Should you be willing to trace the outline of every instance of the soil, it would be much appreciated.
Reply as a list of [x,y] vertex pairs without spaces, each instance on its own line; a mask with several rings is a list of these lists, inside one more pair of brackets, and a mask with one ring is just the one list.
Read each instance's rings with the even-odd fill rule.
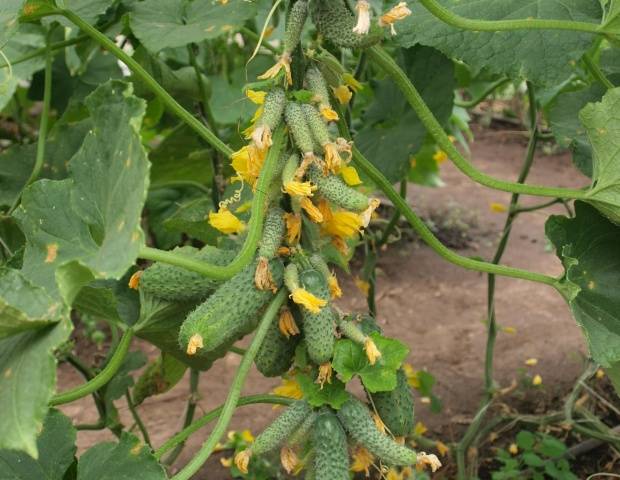
[[[429,429],[428,435],[446,442],[456,439],[471,420],[482,397],[485,341],[486,275],[470,272],[442,261],[432,250],[416,241],[405,240],[389,246],[380,258],[377,285],[378,318],[386,334],[398,338],[410,347],[409,362],[419,369],[427,369],[437,380],[434,391],[443,404],[443,411],[436,415],[419,399],[416,404],[416,415]],[[497,318],[502,328],[496,343],[495,380],[502,388],[540,374],[543,380],[542,387],[528,390],[540,402],[564,396],[582,371],[585,348],[583,337],[563,300],[552,288],[524,281],[499,278],[496,300]],[[492,257],[506,216],[490,210],[491,203],[508,204],[510,195],[478,186],[447,162],[441,166],[444,188],[432,189],[411,185],[407,196],[411,206],[427,218],[448,217],[456,211],[467,220],[468,228],[462,228],[467,247],[458,252],[467,256]],[[553,275],[561,275],[562,267],[544,237],[544,224],[548,215],[565,213],[561,205],[518,217],[503,263]],[[498,178],[513,180],[517,178],[526,147],[522,136],[517,132],[487,130],[476,134],[476,140],[471,146],[473,162],[483,171]],[[156,448],[180,428],[188,392],[187,377],[169,393],[146,400],[140,410]],[[573,167],[568,154],[547,155],[539,151],[528,182],[565,187],[580,187],[588,182]],[[199,414],[222,404],[240,357],[232,353],[217,363],[201,380]],[[230,428],[260,431],[278,412],[265,405],[244,407],[237,411]],[[354,285],[353,279],[340,274],[346,301],[340,302],[343,309],[363,312],[366,300]],[[97,420],[96,410],[89,398],[61,408],[78,423],[91,423]],[[246,383],[244,394],[269,392],[279,381],[263,378],[254,370]],[[77,436],[80,452],[99,441],[113,438],[108,431],[83,432]],[[207,428],[192,437],[176,465],[185,464],[209,433]],[[194,478],[224,479],[231,478],[215,459]],[[82,381],[67,364],[60,367],[59,389],[65,389]],[[125,424],[132,424],[126,404],[118,401],[119,411]],[[146,343],[135,343],[134,347],[153,355],[156,351]],[[527,358],[538,358],[535,368],[524,365]],[[541,200],[524,198],[523,204],[532,205]]]

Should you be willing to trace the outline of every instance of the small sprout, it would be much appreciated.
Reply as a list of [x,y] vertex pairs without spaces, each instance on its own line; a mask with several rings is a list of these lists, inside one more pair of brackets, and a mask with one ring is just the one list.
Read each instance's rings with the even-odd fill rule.
[[191,356],[196,354],[197,350],[203,347],[203,338],[200,334],[196,333],[190,337],[187,348],[186,353]]

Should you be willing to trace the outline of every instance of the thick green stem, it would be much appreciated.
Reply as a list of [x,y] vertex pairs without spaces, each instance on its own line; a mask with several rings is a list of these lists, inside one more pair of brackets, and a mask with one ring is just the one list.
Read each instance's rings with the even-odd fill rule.
[[[197,420],[189,425],[180,432],[168,440],[160,447],[156,450],[154,454],[157,459],[161,458],[167,451],[184,442],[194,433],[205,426],[212,421],[219,417],[224,407],[223,405],[207,413]],[[237,403],[237,407],[256,404],[290,405],[294,400],[290,398],[276,395],[260,394],[250,396],[240,397]]]
[[128,328],[122,337],[113,355],[102,371],[89,381],[82,385],[65,392],[53,396],[49,403],[50,406],[56,406],[72,402],[90,394],[96,391],[108,383],[115,375],[121,366],[128,352],[134,332],[131,328]]
[[609,90],[615,88],[614,84],[609,80],[599,66],[597,65],[589,54],[585,54],[583,57],[583,61],[587,68],[597,81],[599,81],[603,86]]
[[281,289],[276,295],[267,308],[259,324],[253,339],[237,370],[229,391],[227,399],[222,409],[217,422],[212,432],[199,451],[181,471],[174,476],[171,480],[189,480],[202,466],[207,460],[226,429],[237,406],[243,385],[261,344],[272,322],[276,317],[281,306],[287,298],[287,289]]
[[273,144],[270,148],[261,170],[252,202],[252,214],[248,227],[248,233],[241,249],[235,259],[228,266],[219,266],[205,263],[184,255],[143,246],[140,250],[139,257],[145,259],[167,263],[191,270],[212,278],[224,280],[230,278],[251,262],[255,254],[257,246],[261,236],[268,200],[268,192],[282,150],[286,140],[284,127],[280,126],[273,135]]
[[587,199],[586,191],[581,190],[569,189],[520,184],[497,179],[477,170],[472,164],[467,161],[449,139],[443,128],[424,101],[405,73],[389,55],[380,47],[376,46],[368,49],[367,51],[371,60],[389,75],[403,93],[421,121],[440,147],[446,152],[453,163],[466,175],[476,182],[491,188],[501,191],[547,197],[575,199]]
[[164,88],[160,86],[146,70],[136,61],[115,44],[112,40],[73,12],[69,10],[64,9],[58,10],[57,14],[61,15],[81,29],[85,33],[125,64],[164,104],[168,109],[184,121],[212,146],[229,158],[233,151],[199,120],[179,104]]
[[539,19],[532,18],[509,20],[487,20],[469,19],[458,15],[444,7],[436,0],[420,0],[420,3],[436,17],[445,23],[463,30],[484,31],[489,31],[493,32],[502,31],[527,30],[563,30],[585,32],[595,34],[603,34],[608,33],[597,24],[593,23],[565,20]]

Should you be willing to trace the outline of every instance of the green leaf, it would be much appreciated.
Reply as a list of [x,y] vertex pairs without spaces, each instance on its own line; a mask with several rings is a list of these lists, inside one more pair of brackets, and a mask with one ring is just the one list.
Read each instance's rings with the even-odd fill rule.
[[529,452],[522,454],[522,457],[525,464],[532,467],[539,467],[544,466],[545,462],[537,455],[533,453]]
[[144,238],[140,225],[142,208],[148,186],[148,162],[139,134],[141,119],[144,113],[144,102],[132,95],[130,85],[115,80],[101,86],[86,99],[86,105],[91,113],[93,128],[86,137],[80,150],[69,162],[70,178],[62,181],[40,180],[25,189],[20,207],[14,214],[27,239],[27,245],[24,255],[23,272],[32,282],[45,288],[52,294],[60,291],[56,282],[57,270],[71,283],[63,286],[65,291],[75,291],[75,278],[79,277],[80,281],[89,280],[83,274],[85,269],[94,278],[120,278],[134,262]]
[[19,25],[18,19],[21,9],[25,2],[25,0],[3,0],[0,6],[0,48],[4,48],[4,45],[7,41],[17,29]]
[[162,352],[155,360],[151,362],[142,374],[138,379],[133,389],[133,400],[136,405],[140,404],[148,397],[164,393],[172,388],[183,378],[184,374],[187,369],[187,365],[178,360],[169,354]]
[[[401,92],[391,80],[383,80],[374,83],[375,99],[363,116],[363,127],[355,137],[356,144],[362,152],[390,181],[395,182],[405,176],[410,169],[410,156],[422,147],[427,134],[426,130],[409,105],[403,101]],[[452,111],[455,84],[453,63],[438,51],[429,47],[418,46],[408,49],[402,49],[403,61],[407,74],[442,125],[447,122]]]
[[146,445],[142,444],[138,438],[128,432],[123,432],[119,443],[108,442],[100,443],[87,450],[79,459],[77,471],[77,480],[123,480],[127,479],[154,480],[165,480],[166,476],[163,468],[157,461]]
[[620,227],[612,223],[591,206],[581,202],[576,202],[576,218],[557,216],[550,217],[546,225],[546,234],[555,247],[558,255],[564,266],[565,272],[562,284],[573,315],[584,332],[592,357],[604,367],[610,367],[620,360],[620,295],[617,287],[620,283]]
[[579,170],[590,178],[593,172],[592,159],[592,149],[584,127],[579,120],[579,113],[588,103],[600,101],[606,90],[597,83],[582,91],[563,93],[557,96],[549,109],[548,117],[551,128],[556,139],[560,145],[571,150],[573,157],[573,161]]
[[593,151],[593,165],[592,188],[587,192],[588,202],[594,206],[616,223],[620,223],[620,162],[618,162],[620,147],[620,113],[618,109],[620,105],[620,87],[607,92],[600,103],[589,104],[581,111],[580,118],[587,132]]
[[209,244],[216,244],[217,238],[222,235],[208,223],[208,213],[214,210],[214,206],[210,197],[202,197],[182,203],[174,213],[163,222],[165,228],[171,231],[184,233],[191,237]]
[[129,325],[133,325],[138,319],[140,306],[139,303],[139,295],[137,291],[129,288],[128,283],[131,271],[120,280],[97,280],[89,284],[82,288],[73,303],[73,307],[81,312],[97,317],[104,318],[108,320]]
[[328,405],[337,410],[349,399],[349,395],[345,389],[345,384],[336,378],[332,378],[331,383],[325,383],[322,388],[317,382],[308,375],[304,374],[298,374],[295,376],[300,386],[305,400],[311,405],[315,407],[320,407],[324,405]]
[[56,383],[56,360],[52,352],[67,339],[71,330],[71,322],[63,321],[52,326],[25,332],[0,340],[0,413],[0,448],[22,451],[34,458],[38,459],[37,435],[41,430],[48,408],[48,403],[54,392]]
[[[496,74],[504,74],[514,79],[525,78],[543,86],[562,81],[573,72],[573,65],[592,44],[594,38],[592,34],[553,30],[529,30],[494,32],[465,31],[448,25],[435,17],[419,3],[411,3],[412,15],[398,23],[396,41],[403,46],[411,46],[418,43],[437,48],[450,57],[464,61],[476,70],[484,70]],[[440,0],[444,6],[459,15],[472,19],[501,20],[536,18],[545,19],[570,20],[599,23],[603,14],[598,2],[590,0],[474,0],[465,2],[461,0]]]
[[107,416],[106,421],[106,425],[117,425],[121,422],[116,408],[114,402],[124,396],[129,388],[134,385],[134,380],[130,373],[143,367],[147,361],[145,354],[140,351],[133,351],[128,353],[119,369],[112,379],[106,385],[103,395],[103,399],[106,406],[106,412]]
[[165,48],[184,46],[192,42],[197,43],[207,39],[211,39],[233,31],[257,13],[255,3],[242,0],[230,0],[225,3],[208,0],[195,0],[191,2],[184,0],[147,0],[135,5],[134,11],[131,15],[131,28],[138,39],[152,52],[157,52]]
[[397,386],[396,372],[409,352],[408,347],[398,340],[385,338],[376,332],[369,334],[382,354],[374,365],[370,365],[362,346],[347,339],[341,339],[336,343],[332,365],[344,382],[350,381],[355,375],[359,375],[365,387],[371,392],[391,391]]
[[432,187],[439,187],[444,185],[439,174],[440,170],[437,162],[434,157],[437,151],[435,143],[427,139],[422,148],[418,150],[410,160],[410,167],[408,177],[409,181],[425,186]]
[[537,448],[538,452],[543,455],[550,458],[554,458],[562,456],[567,450],[567,446],[561,441],[551,436],[545,435],[540,443]]
[[39,455],[38,459],[34,459],[28,455],[22,452],[7,450],[0,450],[0,479],[5,480],[32,480],[36,479],[57,480],[63,480],[66,472],[74,461],[74,456],[76,452],[76,432],[70,419],[57,410],[51,409],[45,418],[42,430],[38,436],[36,442]]
[[7,337],[26,330],[37,329],[60,321],[64,306],[59,302],[54,300],[41,288],[30,283],[19,271],[0,267],[0,338]]
[[534,434],[526,430],[522,430],[517,434],[516,439],[516,443],[519,448],[523,450],[532,450],[536,441],[536,438]]

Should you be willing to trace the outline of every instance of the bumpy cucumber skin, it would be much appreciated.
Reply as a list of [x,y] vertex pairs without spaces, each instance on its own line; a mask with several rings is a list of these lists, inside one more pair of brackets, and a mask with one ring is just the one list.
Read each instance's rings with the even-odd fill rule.
[[262,238],[260,242],[259,253],[258,251],[259,257],[263,257],[268,259],[272,259],[276,256],[278,249],[282,242],[286,227],[284,219],[284,211],[278,207],[271,207],[268,211],[265,219]]
[[[199,301],[204,299],[219,286],[222,282],[207,277],[199,273],[190,271],[183,268],[157,262],[145,269],[140,278],[139,288],[145,292],[158,298],[169,301]],[[201,250],[188,246],[175,248],[173,252],[209,263],[223,266],[229,264],[235,257],[237,252],[230,250],[223,250],[210,246],[205,246]]]
[[305,79],[307,87],[317,98],[321,104],[330,105],[330,100],[329,93],[326,82],[321,73],[316,67],[310,67],[306,73]]
[[251,447],[252,453],[256,455],[262,455],[270,452],[284,444],[287,440],[312,412],[312,407],[306,402],[302,400],[294,402],[261,433],[256,438]]
[[286,104],[286,95],[283,89],[276,87],[269,91],[265,98],[263,111],[257,125],[264,125],[269,127],[272,132],[280,125]]
[[348,186],[339,176],[330,174],[326,175],[316,166],[312,165],[308,170],[310,181],[316,185],[320,194],[328,200],[344,209],[356,212],[362,212],[368,207],[369,201],[368,197],[362,193]]
[[[254,278],[257,262],[254,261],[233,277],[224,283],[204,302],[188,315],[180,329],[179,340],[181,348],[186,348],[191,337],[195,334],[201,335],[203,340],[203,347],[197,350],[197,355],[206,355],[210,352],[231,344],[254,329],[258,320],[258,315],[273,297],[273,292],[257,289],[254,283]],[[268,263],[277,289],[282,285],[283,273],[283,266],[281,260],[275,259]]]
[[304,0],[298,0],[293,5],[290,11],[283,40],[284,52],[290,54],[295,50],[300,40],[302,31],[308,16],[308,2]]
[[290,155],[286,161],[282,170],[282,174],[281,176],[282,180],[282,184],[286,184],[286,183],[294,180],[295,174],[300,163],[300,159],[298,154],[295,153]]
[[319,313],[313,313],[305,308],[301,309],[303,318],[302,327],[309,357],[315,364],[320,365],[331,360],[334,350],[335,343],[334,330],[334,314],[329,302],[330,294],[325,280],[321,274],[315,270],[306,270],[300,274],[301,285],[309,292],[321,299],[328,301],[328,304],[321,309]]
[[287,339],[279,330],[278,319],[276,318],[271,324],[267,333],[255,358],[255,364],[260,373],[267,377],[274,377],[282,375],[290,369],[294,360],[295,350],[300,338],[298,334]]
[[406,436],[412,431],[414,424],[414,401],[412,392],[407,380],[406,375],[402,369],[397,370],[397,386],[393,391],[373,393],[370,395],[377,412],[384,423],[391,433],[395,436]]
[[314,148],[313,137],[301,107],[298,103],[289,101],[285,109],[285,116],[286,122],[290,130],[296,145],[304,153],[313,152]]
[[397,443],[389,437],[378,430],[374,422],[366,405],[354,397],[350,397],[342,406],[338,412],[338,417],[351,438],[366,448],[372,453],[384,462],[390,465],[403,466],[414,465],[416,462],[416,453],[412,450],[404,446]]
[[323,411],[317,417],[313,431],[313,444],[315,449],[314,466],[314,474],[316,480],[349,480],[349,459],[346,434],[337,417],[332,411]]
[[307,123],[314,138],[319,145],[323,146],[331,141],[326,123],[317,109],[312,104],[302,104],[301,107]]
[[342,0],[314,0],[312,3],[311,16],[319,32],[328,40],[337,46],[347,48],[366,48],[376,44],[382,40],[383,36],[383,30],[377,25],[372,25],[368,35],[361,35],[352,31],[356,24],[356,18],[348,9]]

